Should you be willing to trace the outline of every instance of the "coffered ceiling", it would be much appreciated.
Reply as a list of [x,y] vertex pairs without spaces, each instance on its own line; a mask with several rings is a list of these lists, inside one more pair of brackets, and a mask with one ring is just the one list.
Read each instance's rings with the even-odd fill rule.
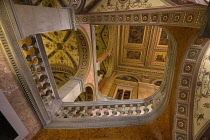
[[[125,86],[132,86],[133,92],[132,99],[140,98],[144,98],[149,96],[153,94],[157,90],[161,83],[164,78],[163,76],[167,57],[167,51],[170,38],[168,36],[166,32],[162,28],[155,26],[142,26],[120,25],[96,25],[96,38],[97,54],[98,58],[99,58],[108,52],[110,52],[110,56],[108,55],[100,64],[100,70],[105,76],[107,81],[101,91],[101,93],[114,98],[117,85],[127,84]],[[106,29],[106,41],[103,40],[104,30],[102,29]],[[143,94],[146,90],[148,94]],[[130,80],[135,79],[137,80]]]
[[117,27],[120,31],[118,36],[119,40],[118,45],[114,52],[115,59],[114,64],[114,70],[117,71],[135,74],[136,76],[137,74],[140,79],[143,77],[149,78],[151,83],[152,78],[153,79],[162,79],[163,74],[164,72],[165,64],[167,56],[168,41],[168,37],[165,31],[161,28],[154,26],[137,26],[122,25]]

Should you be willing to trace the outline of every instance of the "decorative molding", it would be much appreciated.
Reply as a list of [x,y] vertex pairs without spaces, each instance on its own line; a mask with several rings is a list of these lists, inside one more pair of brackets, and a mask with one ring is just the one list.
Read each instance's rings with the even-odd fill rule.
[[75,31],[77,35],[77,39],[80,47],[78,48],[80,53],[78,54],[80,55],[79,58],[80,63],[79,61],[79,67],[76,74],[75,73],[75,77],[80,77],[84,79],[82,80],[85,80],[88,74],[88,70],[90,69],[91,51],[90,53],[91,48],[90,43],[88,39],[88,37],[85,33],[84,29],[83,28],[79,26],[77,31]]
[[146,25],[144,24],[151,25],[164,25],[177,26],[184,27],[199,28],[202,24],[205,15],[206,7],[204,6],[197,5],[193,5],[189,7],[185,6],[174,7],[168,8],[158,9],[159,12],[157,12],[157,9],[144,10],[138,11],[140,10],[122,12],[102,13],[83,14],[77,15],[76,16],[76,24],[96,24],[94,25],[101,24],[123,24],[136,25],[134,24],[142,25]]
[[173,140],[185,140],[194,139],[193,136],[192,130],[193,118],[193,112],[194,96],[197,78],[198,70],[200,67],[200,63],[204,53],[208,46],[209,45],[205,45],[210,43],[210,40],[202,38],[196,37],[195,37],[192,42],[189,46],[184,58],[181,71],[180,76],[177,93],[176,102],[176,106],[174,119],[174,123]]

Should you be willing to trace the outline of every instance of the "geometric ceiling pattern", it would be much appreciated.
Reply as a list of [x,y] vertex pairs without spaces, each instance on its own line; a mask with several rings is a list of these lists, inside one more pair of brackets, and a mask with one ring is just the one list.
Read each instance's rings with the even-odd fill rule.
[[107,49],[108,48],[109,36],[109,29],[108,25],[96,25],[95,28],[96,44],[96,48],[97,58],[101,56]]
[[[169,40],[167,33],[161,28],[157,26],[145,26],[123,25],[97,25],[95,28],[96,30],[96,45],[98,56],[99,57],[109,49],[106,48],[112,48],[111,56],[108,55],[100,64],[100,72],[106,77],[104,81],[102,80],[99,85],[101,88],[101,93],[110,97],[115,98],[115,91],[118,85],[124,84],[124,86],[131,87],[133,88],[132,99],[144,98],[154,94],[159,87],[163,78],[165,66],[167,59],[167,52],[168,48]],[[104,42],[103,35],[103,30],[106,26],[108,30],[105,35],[108,39]],[[134,82],[130,80],[133,78],[139,79]],[[110,30],[110,26],[116,29],[114,30]],[[112,33],[115,36],[110,37]],[[155,82],[159,82],[156,86]],[[146,92],[148,94],[141,95]],[[119,76],[124,78],[118,78]],[[106,83],[103,82],[106,80]],[[107,44],[111,46],[107,46]]]
[[151,83],[152,79],[163,79],[163,75],[165,66],[166,59],[167,59],[168,37],[166,33],[162,28],[155,26],[137,26],[121,25],[120,28],[121,32],[118,37],[119,38],[118,49],[116,49],[115,53],[116,57],[114,70],[117,71],[128,72],[138,76],[138,77],[142,82]]
[[[105,53],[110,51],[110,46],[112,45],[109,41],[110,36],[111,32],[114,32],[110,29],[111,27],[107,25],[96,25],[95,28],[96,45],[96,50],[97,58],[99,58]],[[100,64],[100,74],[106,75],[109,65],[110,59],[108,59],[112,57],[106,57]]]
[[75,31],[68,30],[64,31],[58,31],[47,33],[43,33],[42,36],[43,41],[48,58],[57,86],[57,88],[59,88],[63,85],[68,81],[69,81],[69,78],[75,75],[78,69],[79,65],[79,57],[78,42]]

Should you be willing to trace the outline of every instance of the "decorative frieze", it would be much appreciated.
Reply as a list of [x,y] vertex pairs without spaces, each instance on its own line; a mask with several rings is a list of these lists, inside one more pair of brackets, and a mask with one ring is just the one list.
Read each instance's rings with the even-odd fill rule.
[[178,26],[185,27],[200,28],[201,25],[205,15],[206,6],[199,6],[193,5],[195,6],[191,6],[191,8],[182,6],[182,7],[171,8],[163,9],[159,9],[158,13],[157,10],[153,9],[149,10],[133,11],[105,13],[96,13],[86,14],[76,15],[76,24],[130,24],[128,25],[136,24],[165,25]]

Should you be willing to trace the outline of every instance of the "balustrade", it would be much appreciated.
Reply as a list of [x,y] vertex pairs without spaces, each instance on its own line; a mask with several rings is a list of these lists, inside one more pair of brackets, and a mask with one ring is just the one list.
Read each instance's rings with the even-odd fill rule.
[[152,101],[142,101],[138,103],[135,101],[131,104],[129,103],[129,99],[126,104],[126,101],[122,101],[122,102],[117,101],[115,102],[114,100],[110,102],[106,102],[102,101],[100,102],[98,101],[93,107],[94,102],[88,104],[87,102],[81,102],[80,104],[76,103],[63,103],[63,105],[59,111],[57,113],[55,118],[67,118],[94,117],[100,117],[119,116],[140,116],[151,112],[154,110],[153,103]]
[[40,97],[41,97],[43,102],[46,107],[50,105],[55,98],[55,96],[52,89],[47,73],[45,67],[43,60],[41,53],[40,55],[39,45],[38,45],[35,37],[32,36],[30,37],[31,43],[30,45],[26,44],[23,44],[22,47],[22,51],[23,49],[26,53],[24,54],[27,54],[25,58],[29,63],[28,64],[30,68],[31,72],[33,76],[34,81],[36,84],[39,91]]

